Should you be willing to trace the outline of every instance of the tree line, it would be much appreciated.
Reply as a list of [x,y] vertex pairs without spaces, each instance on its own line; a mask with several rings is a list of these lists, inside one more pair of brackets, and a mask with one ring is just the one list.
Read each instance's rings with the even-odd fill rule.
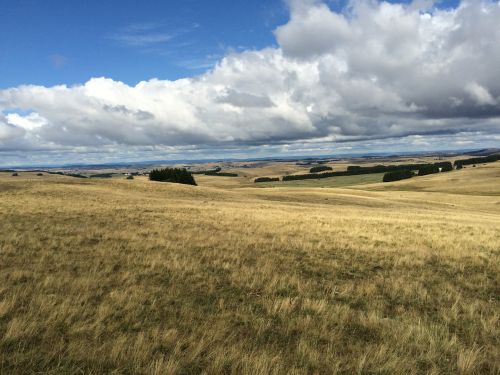
[[269,182],[273,182],[280,181],[280,178],[278,177],[259,177],[254,180],[255,183]]
[[332,167],[321,165],[323,166],[317,166],[310,168],[310,173],[317,173],[326,171],[330,171],[334,169]]
[[340,171],[320,173],[313,173],[293,175],[283,176],[281,181],[287,181],[313,179],[318,179],[342,176],[347,176],[380,173],[392,173],[386,178],[392,180],[398,176],[406,178],[411,175],[407,172],[403,173],[401,171],[410,171],[413,177],[413,171],[418,171],[419,175],[424,175],[433,173],[444,172],[453,170],[453,165],[449,162],[439,162],[434,164],[426,163],[405,164],[399,165],[379,165],[367,167],[357,166],[348,166],[346,171]]
[[493,154],[495,155],[491,155],[484,157],[477,157],[461,160],[455,160],[454,165],[457,169],[461,169],[464,165],[471,165],[478,164],[495,162],[500,160],[500,154]]
[[237,173],[223,172],[221,172],[222,168],[221,167],[217,167],[215,168],[210,170],[192,171],[189,173],[194,174],[201,174],[210,176],[214,176],[233,177],[237,177],[238,175]]

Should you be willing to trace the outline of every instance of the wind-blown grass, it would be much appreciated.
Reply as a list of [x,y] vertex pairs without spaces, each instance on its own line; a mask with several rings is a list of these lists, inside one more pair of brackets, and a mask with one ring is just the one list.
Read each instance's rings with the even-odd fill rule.
[[[366,185],[361,189],[261,188],[226,189],[153,183],[141,177],[134,180],[82,180],[61,176],[31,178],[28,173],[15,178],[0,173],[0,373],[179,374],[215,373],[256,374],[428,374],[498,374],[500,370],[499,290],[500,260],[500,203],[498,197],[487,192],[498,179],[498,164],[485,171],[475,168],[485,180],[486,192],[475,191],[471,180],[471,194],[410,191],[412,182]],[[430,187],[438,176],[423,177]],[[460,179],[461,172],[450,172],[450,178]],[[424,182],[415,181],[421,191]]]

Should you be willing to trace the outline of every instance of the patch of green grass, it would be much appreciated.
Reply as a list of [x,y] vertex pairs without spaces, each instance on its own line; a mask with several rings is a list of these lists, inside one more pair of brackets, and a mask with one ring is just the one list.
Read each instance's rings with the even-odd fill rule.
[[366,184],[377,183],[382,182],[382,180],[384,173],[378,173],[376,174],[372,174],[348,176],[342,176],[320,179],[285,181],[262,183],[256,184],[256,186],[261,187],[310,187],[335,188]]

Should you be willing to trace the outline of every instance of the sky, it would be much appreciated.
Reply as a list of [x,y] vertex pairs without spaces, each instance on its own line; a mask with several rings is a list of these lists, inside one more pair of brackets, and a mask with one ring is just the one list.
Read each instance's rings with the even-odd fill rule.
[[426,0],[388,1],[366,0],[231,0],[120,1],[0,0],[0,165],[86,163],[164,159],[239,158],[298,155],[447,150],[498,147],[500,143],[500,4],[499,0],[438,1]]

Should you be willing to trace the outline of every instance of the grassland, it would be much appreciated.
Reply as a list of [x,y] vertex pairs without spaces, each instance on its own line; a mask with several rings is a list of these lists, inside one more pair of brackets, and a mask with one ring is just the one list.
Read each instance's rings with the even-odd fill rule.
[[288,188],[293,187],[317,187],[323,188],[328,187],[328,188],[352,186],[382,182],[384,173],[377,173],[375,174],[358,175],[348,176],[341,176],[321,179],[284,181],[259,183],[255,186],[260,187],[284,187]]
[[0,374],[48,373],[53,374],[199,374],[500,374],[500,162],[495,164],[386,184],[379,183],[317,189],[307,186],[256,188],[243,179],[200,176],[198,187],[151,182],[144,179],[81,180],[62,176],[37,176],[24,172],[18,177],[0,173]]

